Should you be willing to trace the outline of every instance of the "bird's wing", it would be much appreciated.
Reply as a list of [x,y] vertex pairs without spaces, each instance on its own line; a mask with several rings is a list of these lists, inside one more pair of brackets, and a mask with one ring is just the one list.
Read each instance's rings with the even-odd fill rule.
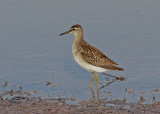
[[96,48],[92,46],[86,42],[84,42],[80,44],[81,48],[81,53],[85,61],[95,66],[103,67],[106,68],[104,67],[109,67],[111,66],[116,67],[116,65],[119,65],[117,63],[110,59],[100,51]]

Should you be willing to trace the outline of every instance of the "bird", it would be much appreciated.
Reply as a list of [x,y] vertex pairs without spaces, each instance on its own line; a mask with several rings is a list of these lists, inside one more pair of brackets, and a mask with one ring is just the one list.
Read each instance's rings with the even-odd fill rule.
[[74,40],[72,46],[72,52],[75,60],[77,64],[81,66],[84,69],[92,73],[93,74],[91,83],[90,87],[92,90],[93,83],[96,75],[97,81],[97,89],[99,89],[99,77],[97,73],[104,73],[104,72],[112,70],[117,71],[123,71],[123,68],[117,66],[118,64],[114,61],[112,60],[104,54],[100,50],[86,42],[83,37],[83,30],[81,25],[77,24],[74,24],[69,30],[65,32],[60,34],[60,36],[70,33],[70,34],[74,34]]

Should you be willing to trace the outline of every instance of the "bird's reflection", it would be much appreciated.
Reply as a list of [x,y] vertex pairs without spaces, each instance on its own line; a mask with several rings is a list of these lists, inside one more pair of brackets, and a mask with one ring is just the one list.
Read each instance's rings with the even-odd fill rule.
[[96,99],[94,91],[91,87],[90,90],[91,91],[93,100],[99,100],[100,99],[99,94],[99,89],[97,89],[97,99]]
[[91,88],[90,87],[90,92],[91,90],[93,100],[101,100],[100,99],[99,90],[110,85],[111,84],[119,80],[120,81],[122,81],[126,79],[127,78],[125,78],[122,76],[119,77],[108,74],[102,73],[105,75],[110,76],[108,77],[113,77],[113,79],[107,82],[108,83],[104,85],[98,89],[97,90],[97,99],[96,98],[94,90]]

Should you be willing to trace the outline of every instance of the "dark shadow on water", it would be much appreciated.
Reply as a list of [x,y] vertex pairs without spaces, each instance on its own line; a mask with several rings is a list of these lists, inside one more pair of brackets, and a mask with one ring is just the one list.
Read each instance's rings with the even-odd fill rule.
[[112,77],[114,78],[105,85],[100,88],[101,89],[107,86],[108,86],[113,83],[117,81],[123,81],[127,79],[122,76],[119,77],[112,75],[104,73],[101,73],[110,77]]
[[119,77],[105,73],[101,73],[110,77],[114,77],[117,81],[118,80],[122,81],[126,79],[127,78],[125,78],[122,76]]

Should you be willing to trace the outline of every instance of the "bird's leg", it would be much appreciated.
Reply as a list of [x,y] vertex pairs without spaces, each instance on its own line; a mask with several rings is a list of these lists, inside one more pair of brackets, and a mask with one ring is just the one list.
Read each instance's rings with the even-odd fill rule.
[[90,88],[92,89],[92,87],[94,80],[95,76],[93,71],[92,73],[93,75],[91,84]]
[[97,82],[97,89],[99,89],[99,77],[97,73],[95,71],[94,73],[96,74]]

